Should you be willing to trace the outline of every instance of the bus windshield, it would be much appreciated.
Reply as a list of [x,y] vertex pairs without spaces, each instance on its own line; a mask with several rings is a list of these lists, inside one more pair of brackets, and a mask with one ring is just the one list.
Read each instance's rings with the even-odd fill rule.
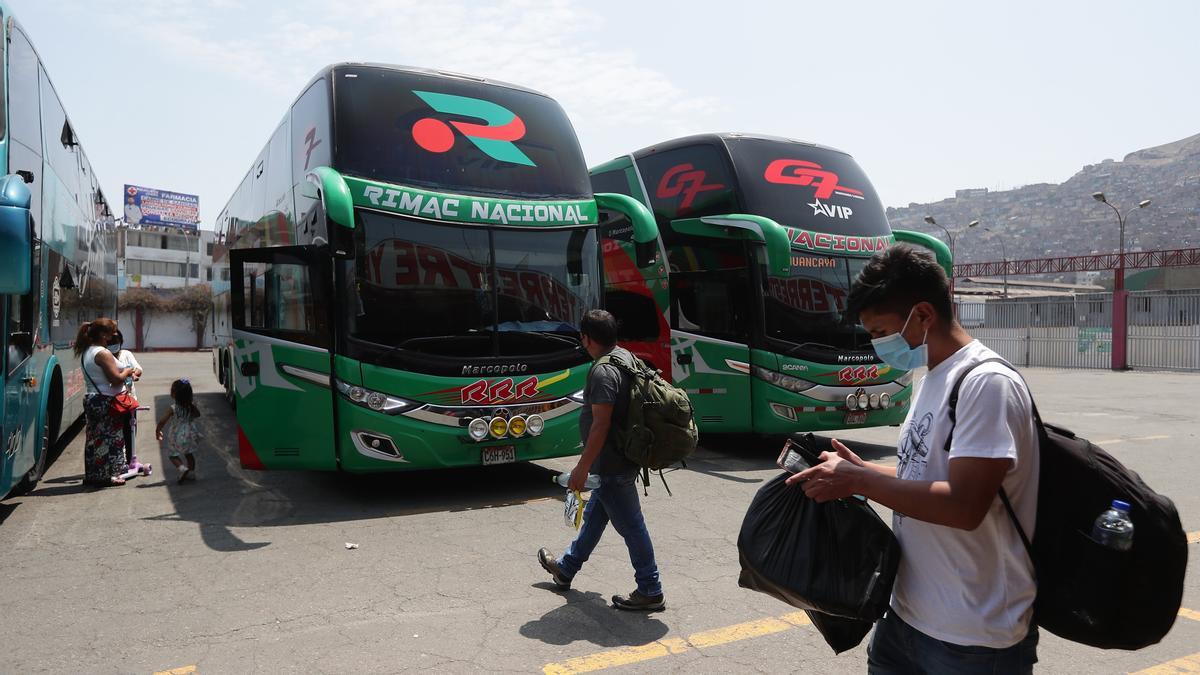
[[453,193],[494,195],[542,199],[591,198],[592,194],[581,149],[572,127],[562,108],[553,100],[531,92],[459,78],[372,66],[344,66],[334,70],[335,126],[335,167],[345,174],[378,181]]
[[814,356],[827,356],[830,351],[862,350],[870,349],[870,335],[860,326],[845,320],[846,301],[852,282],[870,259],[825,256],[793,251],[790,277],[767,277],[764,291],[765,333],[771,339],[791,344]]
[[585,312],[600,306],[603,283],[595,229],[488,229],[475,226],[446,225],[363,211],[351,295],[351,336],[374,344],[446,356],[473,357],[523,355],[578,348],[578,323]]
[[746,212],[768,217],[785,226],[826,233],[862,236],[887,236],[891,233],[882,203],[863,171],[850,156],[834,150],[792,142],[754,138],[727,138],[726,142],[737,170],[743,206]]

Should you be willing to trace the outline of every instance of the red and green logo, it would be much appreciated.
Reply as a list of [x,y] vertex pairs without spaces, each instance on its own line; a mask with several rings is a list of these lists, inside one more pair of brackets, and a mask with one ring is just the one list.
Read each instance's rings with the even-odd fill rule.
[[537,165],[512,142],[525,136],[526,128],[522,119],[513,112],[493,102],[462,96],[413,90],[416,95],[437,112],[485,120],[486,124],[457,121],[445,122],[432,118],[419,119],[412,127],[413,138],[420,147],[430,152],[441,153],[449,151],[456,141],[452,127],[464,136],[481,151],[497,160],[529,166]]

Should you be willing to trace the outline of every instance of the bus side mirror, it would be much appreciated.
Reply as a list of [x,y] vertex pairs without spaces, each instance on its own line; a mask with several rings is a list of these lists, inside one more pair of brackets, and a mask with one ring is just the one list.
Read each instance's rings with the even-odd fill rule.
[[23,178],[15,173],[0,179],[0,294],[24,294],[29,292],[31,283],[32,244],[32,224],[30,211],[31,193]]
[[348,260],[355,258],[355,253],[354,230],[348,228],[331,221],[327,221],[330,241],[330,250],[332,255],[335,259]]

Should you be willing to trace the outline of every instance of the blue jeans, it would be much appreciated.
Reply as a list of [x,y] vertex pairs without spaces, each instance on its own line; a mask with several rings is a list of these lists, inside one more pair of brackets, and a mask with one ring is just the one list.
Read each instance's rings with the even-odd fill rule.
[[939,675],[945,673],[1031,674],[1037,659],[1038,628],[1031,625],[1028,635],[1020,642],[1008,648],[992,648],[980,646],[963,646],[941,641],[920,632],[902,620],[893,610],[889,610],[883,619],[877,622],[868,649],[868,674],[873,675],[914,674]]
[[599,485],[588,497],[580,530],[558,562],[560,570],[566,575],[573,578],[589,558],[610,521],[617,532],[624,538],[634,570],[638,591],[644,596],[656,596],[662,594],[662,590],[652,544],[642,513],[634,475],[601,475]]

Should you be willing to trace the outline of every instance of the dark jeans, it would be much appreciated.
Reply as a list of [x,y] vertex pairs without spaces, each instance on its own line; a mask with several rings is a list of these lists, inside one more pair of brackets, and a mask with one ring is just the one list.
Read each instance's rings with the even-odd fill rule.
[[638,591],[644,596],[658,596],[662,590],[652,544],[645,524],[635,483],[635,475],[603,475],[597,488],[590,493],[585,506],[582,524],[576,537],[558,562],[563,573],[572,578],[589,558],[610,521],[618,533],[624,538],[634,570]]
[[868,673],[872,675],[919,674],[939,675],[943,673],[969,674],[1031,674],[1037,659],[1038,628],[1032,625],[1026,638],[1011,647],[1001,649],[978,646],[961,646],[935,639],[920,632],[899,618],[893,610],[889,610],[883,619],[877,622],[868,649]]

